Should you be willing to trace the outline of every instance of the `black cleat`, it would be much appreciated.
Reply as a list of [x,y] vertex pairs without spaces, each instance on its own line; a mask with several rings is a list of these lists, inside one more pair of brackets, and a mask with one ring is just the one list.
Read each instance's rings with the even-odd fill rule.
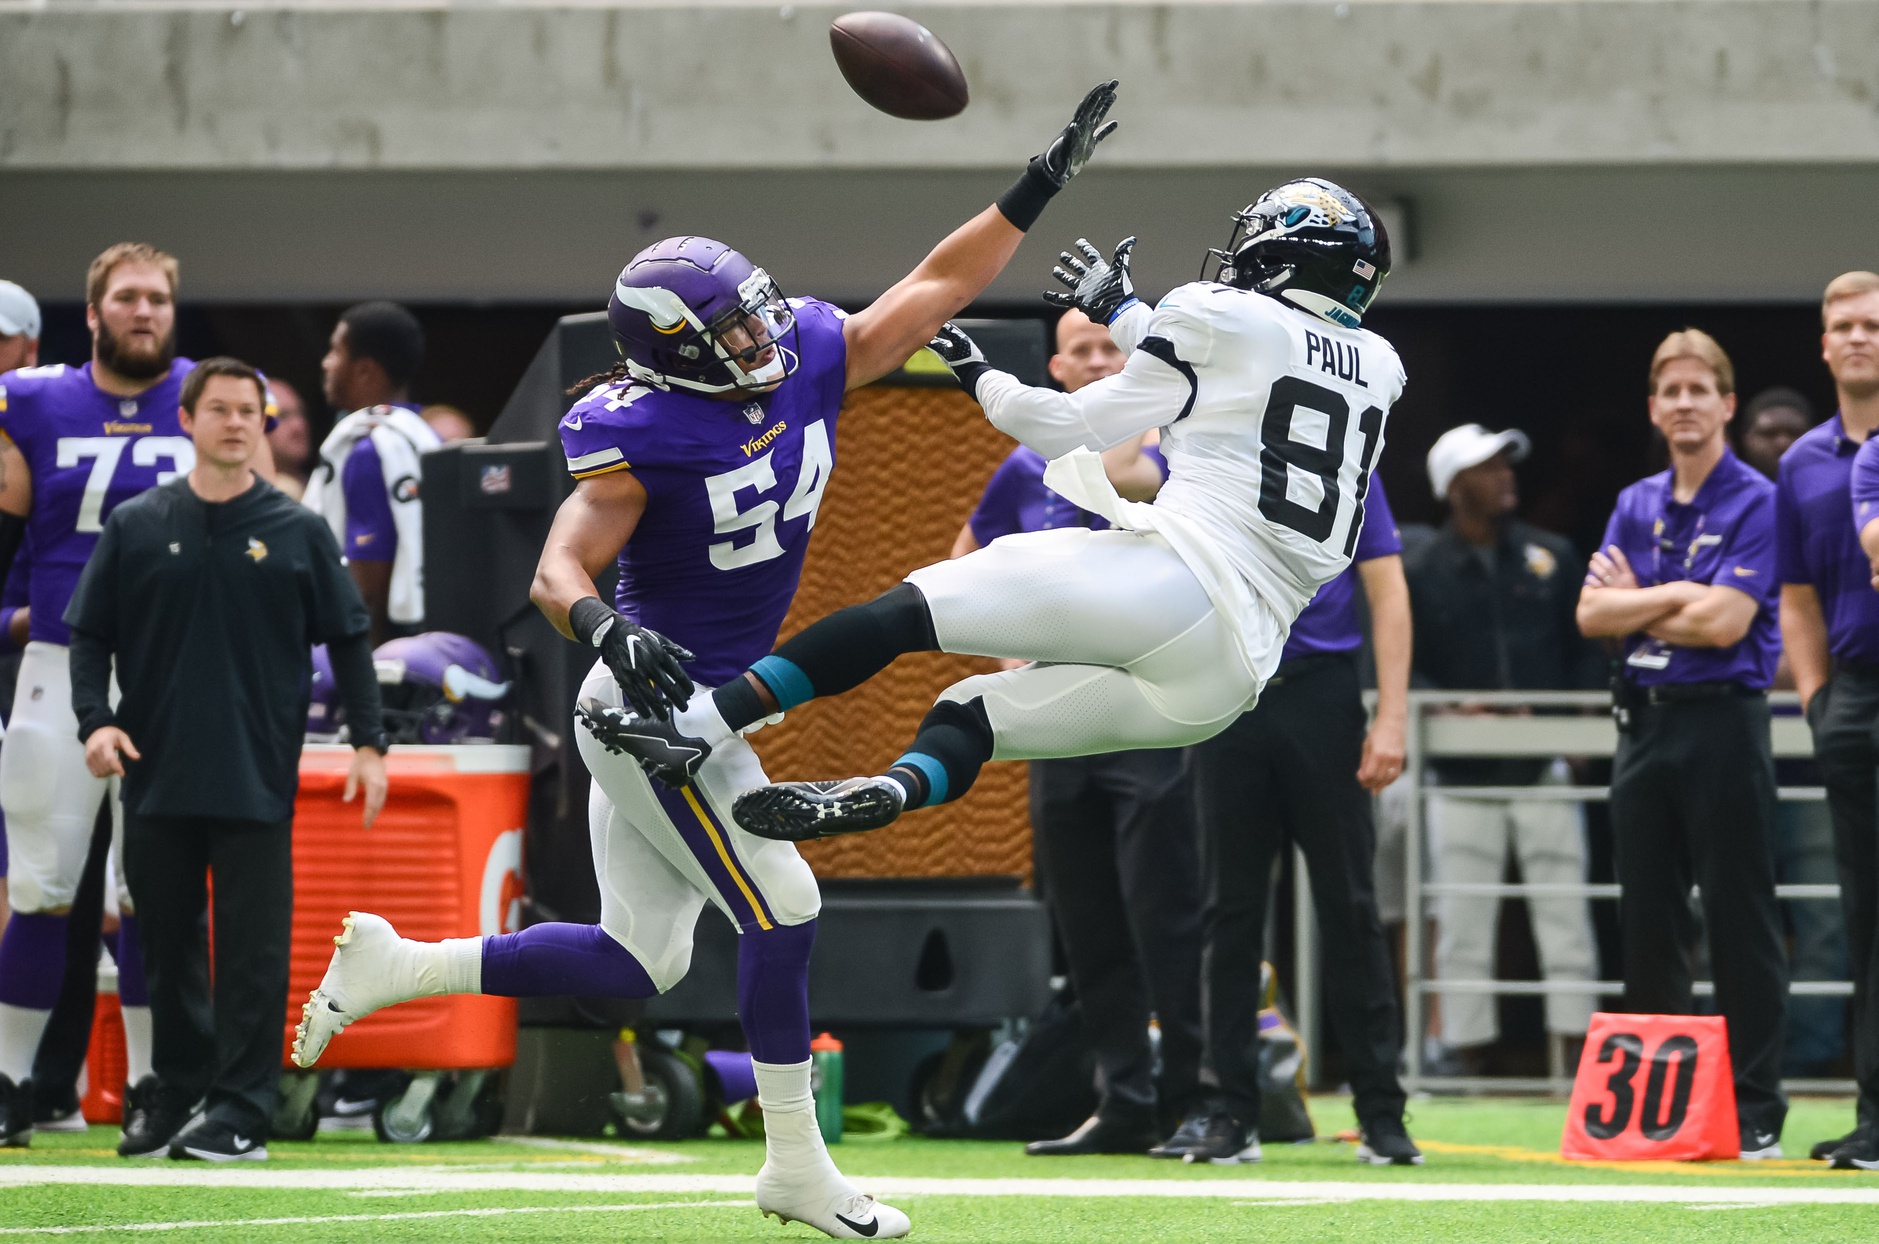
[[34,1098],[32,1082],[29,1078],[16,1084],[8,1077],[0,1074],[0,1147],[30,1147],[34,1129]]
[[877,776],[828,781],[783,783],[754,788],[736,797],[732,814],[741,828],[756,836],[777,841],[804,841],[883,828],[895,821],[902,812],[905,797],[900,784]]
[[624,708],[610,706],[590,697],[578,701],[575,715],[602,747],[612,754],[633,756],[650,776],[673,788],[681,788],[691,783],[713,749],[705,740],[680,733],[672,721],[643,718]]
[[1360,1162],[1371,1165],[1423,1165],[1424,1156],[1408,1135],[1399,1117],[1381,1117],[1373,1120],[1361,1129],[1361,1137],[1356,1156]]
[[1247,1128],[1240,1120],[1228,1113],[1218,1112],[1208,1118],[1199,1138],[1182,1156],[1186,1163],[1208,1163],[1220,1165],[1249,1164],[1262,1161],[1262,1151],[1256,1130]]

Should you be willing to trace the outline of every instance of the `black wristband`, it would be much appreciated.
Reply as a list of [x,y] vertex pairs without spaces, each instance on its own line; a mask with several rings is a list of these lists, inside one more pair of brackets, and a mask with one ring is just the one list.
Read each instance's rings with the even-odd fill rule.
[[593,646],[595,633],[606,623],[617,618],[616,612],[597,596],[591,596],[577,601],[568,609],[569,624],[577,639],[584,645]]
[[1062,187],[1043,171],[1041,156],[1033,158],[1017,181],[997,199],[996,206],[1009,222],[1022,231],[1028,231],[1036,222],[1052,198]]
[[0,582],[11,567],[24,538],[27,524],[26,518],[0,511]]
[[976,401],[978,384],[985,374],[991,369],[988,364],[974,361],[961,363],[952,366],[953,373],[964,391]]

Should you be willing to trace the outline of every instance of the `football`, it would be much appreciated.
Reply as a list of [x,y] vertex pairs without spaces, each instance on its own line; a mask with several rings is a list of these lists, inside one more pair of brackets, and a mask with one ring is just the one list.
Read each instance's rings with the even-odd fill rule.
[[895,117],[912,120],[938,120],[958,115],[969,103],[966,78],[951,50],[925,27],[907,17],[885,12],[865,11],[842,15],[830,25],[830,40],[835,61],[849,86],[872,107]]

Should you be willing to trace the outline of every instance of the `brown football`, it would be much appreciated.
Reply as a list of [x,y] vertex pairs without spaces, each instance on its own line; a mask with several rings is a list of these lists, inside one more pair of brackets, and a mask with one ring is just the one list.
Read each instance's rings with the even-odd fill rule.
[[842,15],[830,25],[830,39],[834,58],[846,81],[860,97],[875,108],[896,117],[913,120],[938,120],[958,115],[968,104],[968,88],[963,72],[950,49],[923,26],[909,18],[887,12],[865,11]]

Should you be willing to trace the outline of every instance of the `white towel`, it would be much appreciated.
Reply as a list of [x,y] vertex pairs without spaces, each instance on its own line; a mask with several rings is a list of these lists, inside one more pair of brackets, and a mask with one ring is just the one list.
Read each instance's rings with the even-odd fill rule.
[[419,415],[402,408],[382,405],[357,410],[341,419],[320,447],[319,464],[302,500],[305,506],[324,517],[344,550],[347,514],[342,484],[344,464],[360,438],[369,436],[378,455],[398,537],[390,585],[388,614],[391,620],[405,625],[421,622],[424,614],[422,512],[419,490],[421,454],[441,447],[442,440]]

